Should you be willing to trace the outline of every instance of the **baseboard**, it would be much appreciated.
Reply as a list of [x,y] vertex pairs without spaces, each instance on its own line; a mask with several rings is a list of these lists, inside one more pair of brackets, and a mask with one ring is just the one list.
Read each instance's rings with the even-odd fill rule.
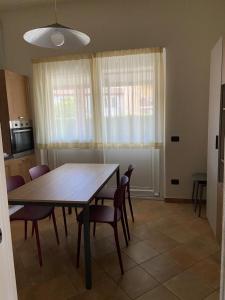
[[176,198],[164,198],[164,201],[167,203],[192,203],[192,199],[188,199]]

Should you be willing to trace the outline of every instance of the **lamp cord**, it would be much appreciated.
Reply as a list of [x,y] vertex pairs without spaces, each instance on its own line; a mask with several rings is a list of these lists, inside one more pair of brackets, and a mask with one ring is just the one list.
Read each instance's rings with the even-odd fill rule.
[[55,19],[55,23],[58,23],[57,16],[57,5],[56,0],[54,0],[54,9]]

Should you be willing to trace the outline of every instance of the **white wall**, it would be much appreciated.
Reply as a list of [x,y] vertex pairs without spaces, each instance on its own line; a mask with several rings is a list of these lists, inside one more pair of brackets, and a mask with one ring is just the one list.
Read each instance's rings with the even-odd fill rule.
[[[191,174],[197,171],[206,171],[207,139],[208,96],[209,86],[209,73],[210,51],[216,41],[225,31],[225,2],[221,0],[118,0],[111,1],[100,0],[78,0],[59,5],[59,20],[66,25],[77,28],[89,34],[92,39],[91,44],[81,51],[96,51],[157,46],[165,46],[167,50],[167,75],[166,132],[166,197],[190,198],[192,185]],[[37,48],[26,44],[22,39],[22,35],[28,29],[53,22],[53,14],[50,6],[39,7],[5,12],[0,13],[0,18],[3,25],[5,49],[5,65],[9,68],[25,74],[31,75],[31,59],[34,58],[62,54],[62,52]],[[180,135],[180,143],[170,143],[170,135]],[[180,185],[174,186],[170,184],[171,177],[180,179]]]

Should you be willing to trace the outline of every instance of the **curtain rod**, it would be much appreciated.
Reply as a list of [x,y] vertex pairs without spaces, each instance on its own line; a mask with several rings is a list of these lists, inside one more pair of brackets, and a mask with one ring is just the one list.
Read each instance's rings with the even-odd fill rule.
[[72,60],[89,59],[95,57],[100,57],[117,56],[130,55],[150,53],[162,53],[164,48],[162,47],[155,47],[151,48],[128,49],[122,50],[113,50],[100,52],[86,53],[81,53],[56,56],[41,58],[32,59],[32,64],[39,63],[50,62],[65,61]]

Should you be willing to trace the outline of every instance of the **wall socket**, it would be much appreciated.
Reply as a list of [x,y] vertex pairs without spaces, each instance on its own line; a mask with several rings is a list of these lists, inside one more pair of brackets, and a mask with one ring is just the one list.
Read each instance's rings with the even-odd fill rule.
[[171,184],[174,185],[179,185],[179,179],[171,179]]
[[171,142],[179,142],[180,141],[180,137],[178,136],[171,136]]

